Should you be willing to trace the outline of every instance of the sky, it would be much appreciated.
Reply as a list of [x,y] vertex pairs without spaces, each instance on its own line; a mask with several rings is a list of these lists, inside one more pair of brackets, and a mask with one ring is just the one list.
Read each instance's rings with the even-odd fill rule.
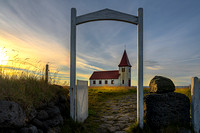
[[[22,70],[32,69],[36,68],[39,69],[47,63],[49,64],[50,70],[54,71],[61,81],[69,83],[70,57],[70,28],[71,8],[76,8],[77,12],[77,16],[89,13],[107,8],[137,16],[137,8],[143,8],[144,18],[144,85],[147,86],[152,78],[156,75],[164,76],[173,80],[176,86],[191,84],[191,77],[200,76],[200,28],[199,24],[200,20],[200,0],[121,0],[14,0],[0,0],[0,65],[10,69],[23,67]],[[132,85],[136,85],[137,79],[137,26],[132,24],[115,21],[97,21],[83,24],[77,26],[77,79],[88,80],[93,71],[112,70],[117,70],[125,47],[132,67]],[[16,66],[12,66],[14,61]]]

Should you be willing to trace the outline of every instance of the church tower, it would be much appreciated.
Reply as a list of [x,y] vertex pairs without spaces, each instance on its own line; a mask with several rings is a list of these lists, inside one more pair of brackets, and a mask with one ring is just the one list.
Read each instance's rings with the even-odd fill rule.
[[131,67],[132,67],[130,63],[127,55],[126,51],[125,49],[120,63],[118,66],[119,68],[119,75],[120,73],[119,81],[119,85],[122,86],[131,86]]

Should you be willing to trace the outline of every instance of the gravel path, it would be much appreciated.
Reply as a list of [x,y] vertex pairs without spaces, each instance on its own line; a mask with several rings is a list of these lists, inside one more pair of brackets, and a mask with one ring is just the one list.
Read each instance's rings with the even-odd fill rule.
[[[99,129],[98,130],[99,133],[104,133],[108,132],[117,133],[125,133],[125,129],[126,131],[130,125],[134,122],[136,118],[137,104],[137,98],[136,94],[128,94],[130,95],[118,96],[116,97],[111,99],[104,102],[104,105],[102,109],[100,109],[99,113],[102,114],[99,116],[103,116],[100,119],[102,124],[101,124]],[[102,107],[98,107],[100,108]]]

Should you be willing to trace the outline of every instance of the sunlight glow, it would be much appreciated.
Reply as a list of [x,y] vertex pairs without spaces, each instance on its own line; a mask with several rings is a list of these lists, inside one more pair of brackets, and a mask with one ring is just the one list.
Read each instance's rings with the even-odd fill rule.
[[7,65],[7,64],[9,57],[7,54],[7,50],[6,52],[5,48],[1,48],[0,46],[0,65]]

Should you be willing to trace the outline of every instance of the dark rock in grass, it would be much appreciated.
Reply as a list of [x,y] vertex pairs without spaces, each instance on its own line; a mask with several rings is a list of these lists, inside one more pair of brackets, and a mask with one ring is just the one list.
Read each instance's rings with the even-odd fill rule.
[[150,82],[149,86],[150,88],[150,92],[153,93],[161,93],[174,92],[175,90],[175,86],[171,79],[165,77],[159,76],[155,76]]
[[167,93],[161,94],[155,94],[155,93],[148,95],[147,94],[144,98],[144,114],[147,124],[154,128],[154,129],[164,127],[171,125],[181,125],[185,126],[189,125],[190,121],[190,101],[188,97],[183,94],[171,92]]
[[2,129],[0,127],[0,133],[17,133],[17,130],[13,129],[6,129],[8,128]]
[[54,127],[60,125],[64,124],[63,123],[63,117],[60,115],[58,115],[48,120],[44,121],[45,122],[43,123],[49,127]]
[[41,121],[35,118],[34,120],[33,118],[32,124],[36,126],[38,128],[43,130],[44,131],[48,131],[49,129],[48,125],[47,125]]
[[60,112],[60,111],[58,107],[54,106],[49,106],[45,108],[45,111],[48,113],[49,117],[53,117],[61,113]]
[[30,121],[34,119],[37,115],[38,112],[37,111],[34,107],[29,114],[28,117],[29,122]]
[[19,133],[38,133],[38,131],[37,127],[33,126],[29,126],[31,127],[25,127],[20,129]]
[[26,116],[24,111],[20,105],[14,102],[10,101],[0,101],[0,128],[14,128],[21,127],[25,125],[25,122]]
[[48,132],[49,133],[60,133],[61,132],[61,128],[59,127],[53,127],[55,128],[51,128]]
[[36,118],[40,120],[45,120],[49,118],[49,117],[48,113],[44,110],[40,110],[38,113]]
[[38,129],[38,133],[45,133],[42,131],[44,130]]

